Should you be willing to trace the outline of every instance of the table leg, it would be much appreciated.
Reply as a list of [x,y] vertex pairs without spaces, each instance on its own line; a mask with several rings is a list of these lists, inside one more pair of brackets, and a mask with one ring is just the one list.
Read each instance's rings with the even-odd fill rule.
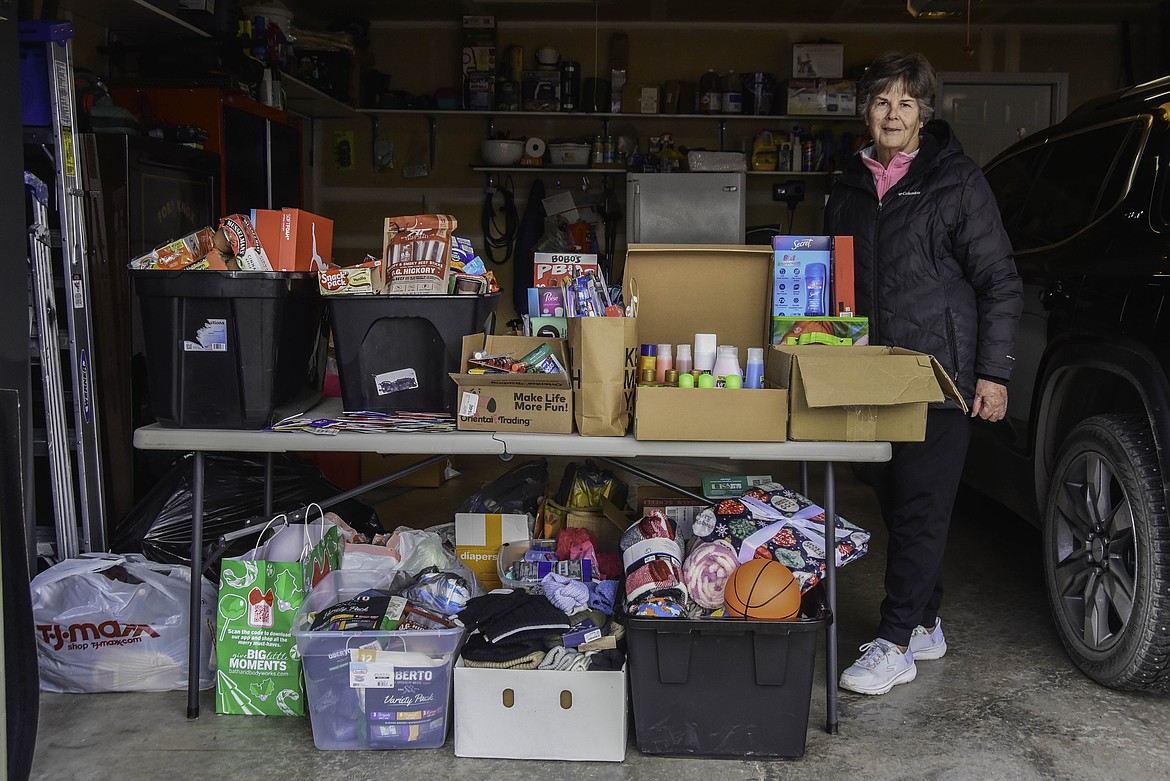
[[799,462],[800,472],[800,481],[801,487],[800,491],[803,496],[810,497],[809,488],[808,462],[804,461]]
[[200,645],[201,627],[202,546],[204,499],[204,455],[202,451],[195,451],[193,455],[192,500],[192,532],[190,552],[191,568],[190,601],[188,615],[189,627],[188,680],[188,694],[187,719],[196,719],[199,715],[199,676],[201,653]]
[[272,485],[273,473],[274,454],[270,452],[265,454],[264,469],[264,517],[271,520],[273,513],[273,489]]
[[832,616],[830,623],[826,630],[826,689],[827,703],[826,732],[830,734],[838,734],[838,708],[837,669],[838,664],[837,625],[838,621],[836,591],[836,531],[835,526],[836,512],[834,464],[826,461],[825,474],[825,526],[826,596]]

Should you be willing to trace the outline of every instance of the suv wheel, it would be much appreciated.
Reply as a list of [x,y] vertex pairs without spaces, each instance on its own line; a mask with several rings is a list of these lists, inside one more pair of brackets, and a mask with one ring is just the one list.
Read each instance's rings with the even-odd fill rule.
[[1124,689],[1147,688],[1156,683],[1170,662],[1170,543],[1165,490],[1155,448],[1145,419],[1136,415],[1112,414],[1089,418],[1076,427],[1062,446],[1043,520],[1046,585],[1061,639],[1074,662],[1083,672],[1106,686]]

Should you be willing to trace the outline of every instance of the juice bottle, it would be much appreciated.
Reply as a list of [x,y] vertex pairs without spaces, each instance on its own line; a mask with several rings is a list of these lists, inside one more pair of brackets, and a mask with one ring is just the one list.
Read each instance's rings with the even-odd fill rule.
[[722,109],[722,88],[720,76],[713,68],[700,78],[699,89],[699,113],[720,113]]

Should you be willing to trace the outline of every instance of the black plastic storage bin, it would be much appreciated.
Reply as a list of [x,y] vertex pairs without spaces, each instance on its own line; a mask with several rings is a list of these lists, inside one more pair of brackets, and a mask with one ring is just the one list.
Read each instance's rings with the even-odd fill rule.
[[818,631],[830,624],[827,611],[815,618],[789,622],[710,618],[692,620],[631,618],[627,628],[628,655],[636,739],[639,750],[646,754],[719,757],[799,757],[804,754]]
[[272,423],[277,406],[296,397],[319,398],[323,377],[325,313],[315,273],[271,272],[132,270],[132,277],[141,313],[151,399],[154,413],[161,425],[184,428],[261,429]]
[[429,296],[348,295],[327,296],[344,410],[350,411],[399,411],[456,413],[458,388],[448,375],[461,370],[462,337],[480,332],[491,333],[494,329],[495,311],[499,293],[481,296],[461,295]]

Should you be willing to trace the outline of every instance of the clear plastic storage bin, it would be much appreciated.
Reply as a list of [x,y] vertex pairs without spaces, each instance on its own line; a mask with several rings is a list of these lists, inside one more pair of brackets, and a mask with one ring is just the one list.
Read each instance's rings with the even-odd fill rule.
[[[445,743],[449,721],[452,669],[464,636],[464,628],[434,630],[380,631],[308,631],[314,614],[342,600],[351,599],[367,589],[387,586],[390,580],[384,575],[362,571],[333,571],[320,581],[305,601],[294,622],[293,632],[301,655],[315,746],[322,750],[439,748]],[[369,662],[357,659],[358,649],[377,650],[376,671]],[[370,681],[380,676],[392,676],[392,686],[362,685],[363,672]]]

